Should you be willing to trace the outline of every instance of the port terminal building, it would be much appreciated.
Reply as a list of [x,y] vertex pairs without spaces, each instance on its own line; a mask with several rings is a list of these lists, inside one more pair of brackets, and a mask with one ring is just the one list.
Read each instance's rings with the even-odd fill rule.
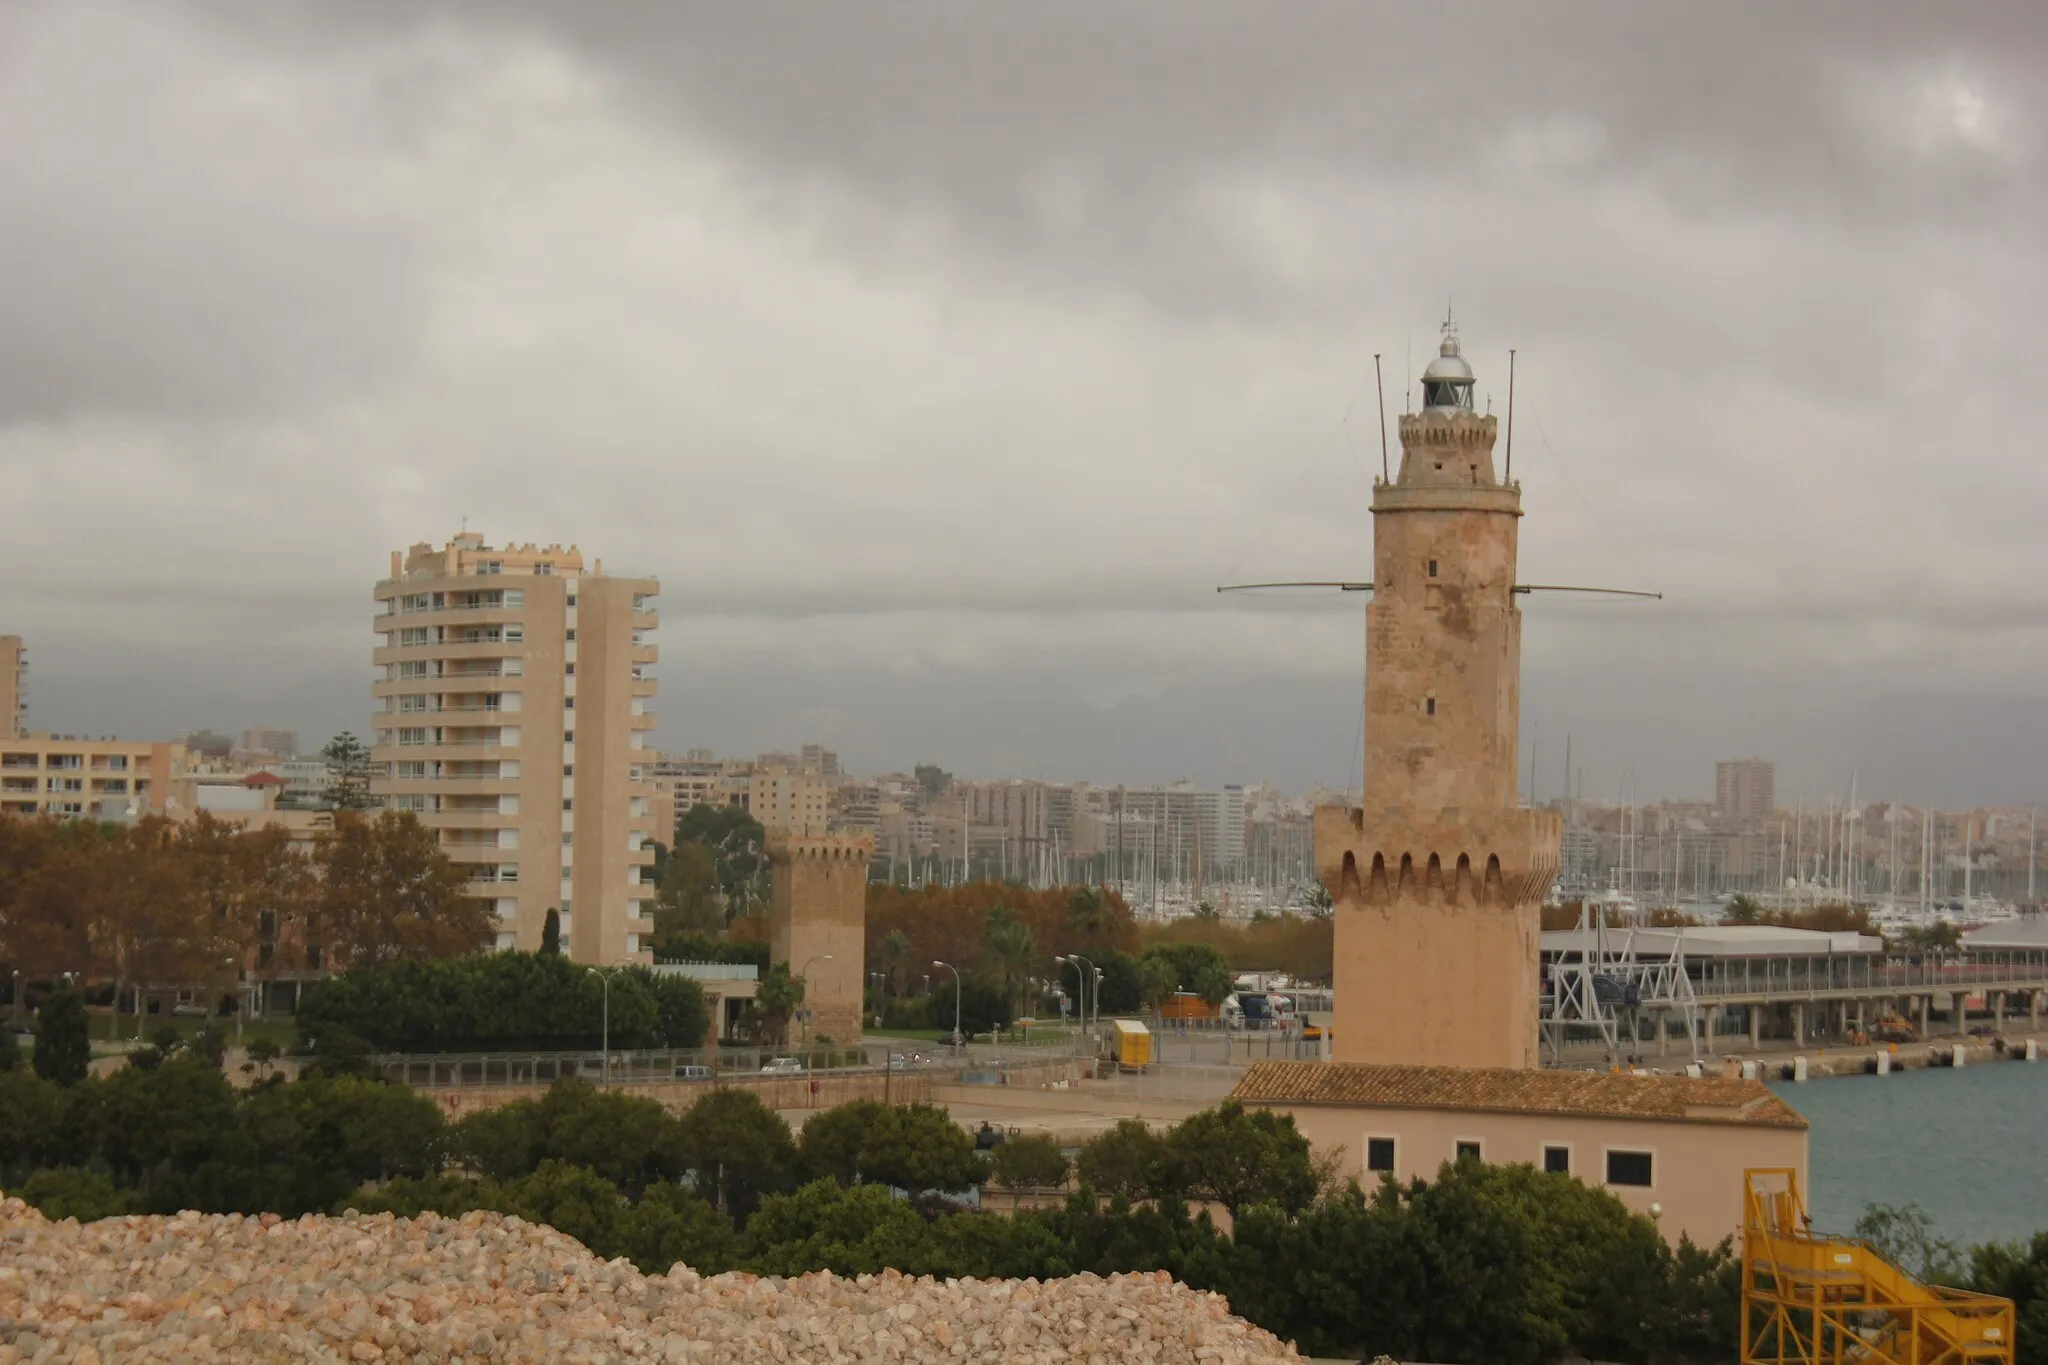
[[1926,1038],[1938,1022],[1962,1033],[1970,1012],[1980,1013],[1994,1030],[2023,1023],[2038,1029],[2044,997],[2048,997],[2048,923],[2019,922],[1966,936],[1961,952],[1945,956],[1889,952],[1881,936],[1751,925],[1688,926],[1681,928],[1587,928],[1541,934],[1542,1012],[1553,1057],[1564,1044],[1598,1038],[1603,1024],[1661,1057],[1695,1037],[1704,1053],[1759,1047],[1766,1039],[1793,1043],[1843,1042],[1888,1017],[1902,1018]]

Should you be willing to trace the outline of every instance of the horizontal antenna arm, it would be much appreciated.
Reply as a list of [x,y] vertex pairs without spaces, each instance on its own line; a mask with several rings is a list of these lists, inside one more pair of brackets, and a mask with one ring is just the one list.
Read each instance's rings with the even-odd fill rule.
[[1360,592],[1373,591],[1373,582],[1345,581],[1326,581],[1261,582],[1218,586],[1216,591],[1220,593],[1284,588],[1336,588],[1345,592]]
[[1514,593],[1523,594],[1538,592],[1562,592],[1616,595],[1659,600],[1664,599],[1661,592],[1580,586],[1536,584],[1516,584],[1513,589]]

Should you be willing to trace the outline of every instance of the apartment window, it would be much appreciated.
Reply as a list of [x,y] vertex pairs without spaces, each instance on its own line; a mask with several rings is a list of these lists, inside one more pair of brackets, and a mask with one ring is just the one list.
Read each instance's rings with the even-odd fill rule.
[[503,572],[503,561],[493,560],[487,560],[479,563],[477,572],[482,575],[497,575]]
[[570,608],[576,607],[578,599],[576,594],[572,592],[566,596],[566,606]]
[[1571,1171],[1571,1148],[1567,1145],[1544,1145],[1543,1150],[1543,1170],[1547,1173],[1570,1175]]
[[505,642],[523,642],[523,627],[518,625],[506,625],[503,630],[502,637]]
[[424,712],[428,709],[426,696],[421,694],[403,695],[399,698],[398,712],[403,713],[413,713]]
[[427,594],[413,594],[403,597],[401,604],[401,611],[409,613],[429,610],[431,606],[431,597]]
[[1653,1185],[1653,1154],[1647,1151],[1609,1150],[1606,1154],[1606,1183],[1610,1185],[1648,1188]]
[[562,743],[567,744],[574,744],[576,741],[576,732],[573,730],[564,730],[562,733]]
[[570,812],[573,808],[573,799],[565,798],[562,802],[562,808],[564,812]]
[[395,777],[402,780],[421,780],[427,777],[427,764],[422,761],[401,761],[395,764]]
[[128,767],[128,758],[124,755],[113,755],[107,759],[107,769],[111,771],[126,771]]
[[566,642],[576,642],[576,629],[572,627],[567,629],[565,635]]
[[412,746],[425,745],[427,741],[427,730],[423,728],[401,728],[398,732],[400,746]]
[[401,646],[410,646],[423,645],[429,642],[429,628],[406,628],[399,632],[400,638],[399,642]]
[[573,765],[564,764],[562,771],[562,775],[566,778],[573,776]]
[[1432,559],[1427,562],[1427,573],[1428,577],[1433,579],[1438,577],[1438,560]]
[[429,676],[429,662],[422,660],[400,662],[398,666],[398,672],[397,676],[401,679],[417,679]]
[[565,665],[565,676],[574,676],[576,670],[574,662],[570,662]]
[[564,831],[561,836],[561,843],[563,847],[571,847],[573,839],[573,833]]
[[575,706],[575,697],[572,695],[564,697],[564,710],[573,710]]
[[1392,1137],[1367,1137],[1366,1142],[1366,1172],[1391,1174],[1395,1171],[1396,1151],[1396,1140]]
[[1454,1155],[1456,1160],[1461,1161],[1469,1160],[1478,1161],[1483,1159],[1482,1144],[1479,1140],[1456,1140],[1454,1144]]
[[502,594],[502,606],[509,608],[523,607],[523,589],[507,589]]

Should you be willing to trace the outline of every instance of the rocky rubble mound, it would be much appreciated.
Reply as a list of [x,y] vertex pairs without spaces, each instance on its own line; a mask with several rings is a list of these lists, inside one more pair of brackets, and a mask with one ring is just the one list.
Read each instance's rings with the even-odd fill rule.
[[679,1265],[663,1276],[643,1276],[625,1260],[601,1262],[574,1240],[550,1228],[495,1214],[399,1219],[389,1215],[301,1218],[182,1215],[52,1223],[17,1199],[0,1200],[0,1365],[34,1362],[92,1365],[185,1361],[491,1362],[728,1361],[999,1361],[1265,1362],[1297,1359],[1292,1349],[1231,1314],[1220,1296],[1188,1290],[1162,1273],[1050,1280],[937,1282],[889,1273],[848,1279],[822,1273],[786,1280],[732,1274],[706,1278]]

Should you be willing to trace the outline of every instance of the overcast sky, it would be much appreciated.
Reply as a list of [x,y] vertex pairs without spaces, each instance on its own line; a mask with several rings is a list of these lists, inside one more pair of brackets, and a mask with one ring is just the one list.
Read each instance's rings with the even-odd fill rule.
[[972,776],[1355,782],[1363,628],[1358,597],[1216,598],[1219,581],[1367,574],[1376,350],[1394,411],[1450,300],[1496,414],[1515,347],[1523,579],[1662,589],[1663,604],[1547,599],[1527,606],[1525,716],[1541,792],[1561,786],[1567,732],[1589,796],[1709,794],[1715,757],[1777,757],[1786,801],[1843,790],[1950,802],[2048,799],[2048,479],[2038,416],[2048,295],[2048,10],[2039,5],[1240,4],[821,4],[11,3],[0,8],[0,630],[29,637],[33,726],[153,737],[196,726],[368,730],[372,587],[392,549],[470,526],[495,541],[560,539],[662,582],[661,744],[745,753],[821,737],[862,772],[933,759]]

